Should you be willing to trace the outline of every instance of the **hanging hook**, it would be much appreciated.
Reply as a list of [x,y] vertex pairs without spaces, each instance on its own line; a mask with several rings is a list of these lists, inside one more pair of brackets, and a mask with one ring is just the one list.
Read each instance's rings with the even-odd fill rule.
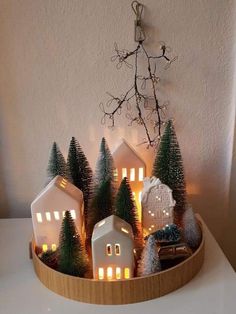
[[143,42],[145,39],[146,38],[145,33],[142,27],[141,18],[144,6],[144,5],[140,3],[137,1],[133,1],[131,4],[131,6],[136,16],[135,25],[135,29],[134,38],[135,42]]

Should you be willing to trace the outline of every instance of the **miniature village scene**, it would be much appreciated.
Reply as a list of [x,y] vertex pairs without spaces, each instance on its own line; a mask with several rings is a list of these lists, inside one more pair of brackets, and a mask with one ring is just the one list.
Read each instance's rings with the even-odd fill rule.
[[152,168],[152,175],[147,178],[145,162],[124,139],[112,154],[104,137],[102,138],[95,171],[93,172],[85,155],[78,141],[73,137],[70,143],[67,160],[63,156],[57,144],[53,143],[47,171],[48,175],[45,186],[32,203],[31,210],[34,235],[34,250],[43,263],[52,268],[65,274],[98,280],[124,280],[136,277],[154,274],[174,266],[191,256],[200,245],[202,236],[199,223],[196,219],[192,207],[187,201],[183,164],[180,150],[172,120],[168,120],[165,126]]

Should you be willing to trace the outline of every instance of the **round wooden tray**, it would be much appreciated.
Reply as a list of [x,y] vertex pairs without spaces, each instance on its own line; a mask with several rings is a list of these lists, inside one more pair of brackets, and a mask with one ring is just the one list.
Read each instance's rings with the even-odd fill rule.
[[41,282],[48,288],[58,294],[71,299],[83,302],[97,304],[124,304],[140,302],[160,297],[173,291],[181,287],[191,280],[199,271],[204,261],[204,235],[202,232],[202,240],[200,246],[194,253],[194,254],[184,261],[173,267],[155,274],[142,277],[137,277],[125,280],[114,281],[101,281],[76,277],[64,274],[54,270],[45,265],[38,257],[33,249],[32,253],[34,268],[36,273]]

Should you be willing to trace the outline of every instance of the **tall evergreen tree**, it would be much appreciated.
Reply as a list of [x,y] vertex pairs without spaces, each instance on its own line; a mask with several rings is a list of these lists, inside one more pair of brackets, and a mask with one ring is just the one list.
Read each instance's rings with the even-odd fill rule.
[[150,235],[143,250],[141,257],[138,264],[138,275],[141,276],[148,275],[161,271],[161,266],[157,247],[154,236]]
[[58,270],[63,273],[75,276],[83,277],[88,269],[88,261],[85,252],[81,243],[80,237],[77,231],[72,217],[69,211],[66,211],[62,223],[60,234],[58,254]]
[[115,214],[119,217],[124,220],[132,226],[133,231],[135,238],[138,234],[138,223],[137,212],[133,197],[131,188],[127,178],[125,176],[122,181],[116,196],[115,203]]
[[47,169],[47,175],[48,175],[47,179],[47,183],[49,183],[55,176],[59,175],[65,178],[67,178],[66,163],[64,157],[61,152],[56,142],[54,142],[52,146]]
[[96,164],[95,177],[95,185],[98,186],[102,184],[104,182],[110,180],[112,183],[114,179],[114,162],[108,146],[104,137],[103,136],[100,146],[99,156]]
[[112,181],[108,180],[101,183],[100,187],[98,187],[94,194],[94,198],[91,202],[90,211],[88,219],[88,228],[87,237],[88,245],[91,238],[93,230],[95,224],[101,220],[109,216],[113,213],[113,198],[111,186],[111,182]]
[[166,127],[163,135],[161,139],[160,146],[155,159],[153,167],[152,175],[160,179],[162,183],[166,184],[172,189],[173,193],[173,198],[175,199],[176,203],[174,210],[174,223],[178,225],[182,225],[182,217],[185,210],[186,200],[186,188],[184,174],[183,164],[180,150],[176,135],[173,124],[171,120],[169,120]]
[[81,148],[79,144],[74,137],[72,137],[69,148],[67,163],[67,167],[70,173],[71,177],[72,183],[76,186],[83,192],[84,202],[85,228],[87,224],[88,209],[88,206],[91,195],[92,185],[92,171],[90,167],[86,157]]

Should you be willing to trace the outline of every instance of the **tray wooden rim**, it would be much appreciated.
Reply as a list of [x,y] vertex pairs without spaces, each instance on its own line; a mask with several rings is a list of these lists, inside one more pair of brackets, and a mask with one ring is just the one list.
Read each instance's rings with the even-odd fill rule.
[[34,269],[36,274],[41,282],[49,289],[62,296],[75,300],[87,303],[100,304],[127,304],[145,301],[160,297],[173,291],[183,286],[193,278],[198,272],[202,266],[204,259],[205,238],[202,226],[201,225],[202,235],[202,240],[200,245],[196,251],[188,258],[177,265],[168,269],[155,274],[140,277],[136,277],[125,280],[100,281],[95,279],[91,279],[76,277],[61,273],[49,267],[42,262],[36,254],[34,250],[34,244],[32,240],[32,253]]

